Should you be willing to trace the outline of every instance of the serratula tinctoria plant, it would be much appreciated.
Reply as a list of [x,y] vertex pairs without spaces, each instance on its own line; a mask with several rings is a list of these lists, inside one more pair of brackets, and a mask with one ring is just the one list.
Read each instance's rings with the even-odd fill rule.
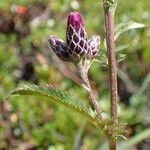
[[[101,41],[100,43],[100,38],[98,35],[94,35],[90,38],[89,38],[85,29],[84,21],[79,12],[70,12],[67,19],[66,35],[66,39],[63,40],[53,35],[51,35],[47,38],[51,48],[57,56],[62,62],[64,61],[75,65],[80,76],[81,81],[83,81],[79,85],[83,87],[87,91],[89,98],[90,103],[83,103],[83,101],[76,98],[67,92],[55,88],[51,86],[39,86],[31,84],[25,84],[21,86],[10,92],[10,96],[15,95],[30,95],[45,98],[53,102],[58,104],[63,105],[67,108],[71,109],[73,111],[80,113],[81,116],[96,126],[100,131],[98,130],[99,134],[101,131],[109,144],[109,150],[116,150],[117,137],[123,137],[120,131],[120,127],[118,121],[118,104],[117,81],[117,66],[115,50],[115,40],[121,33],[134,28],[140,28],[144,26],[133,22],[131,26],[131,22],[127,24],[127,28],[121,28],[117,29],[118,33],[115,33],[114,19],[115,11],[117,4],[117,0],[103,0],[103,6],[105,22],[105,39],[103,43],[104,46],[107,51],[105,66],[108,66],[109,75],[110,83],[110,115],[108,118],[104,117],[103,112],[104,112],[101,107],[94,94],[93,90],[89,81],[88,72],[91,65],[95,60],[101,63],[101,59],[100,55],[102,50],[99,52]],[[99,60],[95,59],[99,56]]]

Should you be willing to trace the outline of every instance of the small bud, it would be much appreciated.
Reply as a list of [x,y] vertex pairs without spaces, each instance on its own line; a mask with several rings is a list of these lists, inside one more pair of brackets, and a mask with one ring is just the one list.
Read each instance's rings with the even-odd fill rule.
[[93,36],[92,37],[89,41],[88,39],[88,54],[86,54],[90,57],[94,57],[98,52],[100,43],[100,37],[95,35]]
[[62,40],[54,36],[50,36],[48,39],[48,43],[49,42],[51,47],[55,53],[58,57],[60,59],[64,61],[69,61],[70,59],[69,53],[68,52],[66,43]]

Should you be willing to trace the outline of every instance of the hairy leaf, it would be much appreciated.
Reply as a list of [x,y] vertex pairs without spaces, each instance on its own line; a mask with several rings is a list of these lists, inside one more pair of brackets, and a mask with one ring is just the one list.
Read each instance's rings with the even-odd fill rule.
[[45,87],[27,83],[27,84],[21,86],[11,91],[9,95],[8,94],[8,98],[15,95],[27,95],[39,97],[48,99],[57,104],[59,104],[63,105],[68,108],[74,111],[79,113],[87,119],[94,124],[95,124],[95,121],[94,116],[91,115],[90,112],[86,106],[81,101],[74,97],[70,94],[64,91],[62,91],[51,86],[47,86]]
[[145,25],[140,23],[136,23],[136,22],[131,21],[127,23],[121,23],[116,26],[115,31],[115,41],[119,36],[119,35],[129,30],[134,29],[141,28],[145,27]]
[[[132,21],[125,23],[121,23],[117,25],[116,24],[115,33],[115,41],[120,35],[121,34],[129,30],[141,28],[145,27],[145,25],[140,23],[137,23],[133,21]],[[103,44],[104,44],[105,51],[106,49],[107,51],[106,39],[105,37]]]

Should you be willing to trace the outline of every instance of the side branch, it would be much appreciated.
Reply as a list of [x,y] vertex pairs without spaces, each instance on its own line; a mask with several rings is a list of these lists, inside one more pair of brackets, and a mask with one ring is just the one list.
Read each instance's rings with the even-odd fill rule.
[[91,102],[96,112],[99,119],[99,121],[103,121],[103,118],[101,114],[102,112],[102,110],[97,101],[98,100],[96,100],[94,95],[89,81],[88,74],[89,64],[85,62],[84,64],[79,64],[78,67],[81,78],[82,78],[84,87],[87,91],[89,95],[89,99]]

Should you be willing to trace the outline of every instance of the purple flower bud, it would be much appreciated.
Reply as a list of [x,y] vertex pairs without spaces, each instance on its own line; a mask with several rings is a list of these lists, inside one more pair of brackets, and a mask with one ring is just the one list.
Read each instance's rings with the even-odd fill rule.
[[48,43],[49,42],[51,47],[55,53],[59,58],[60,59],[64,61],[69,61],[70,59],[69,53],[68,52],[66,43],[62,40],[54,36],[50,36],[48,39]]
[[100,43],[100,37],[95,35],[93,36],[92,37],[89,41],[88,39],[88,51],[87,55],[90,57],[94,57],[98,52]]
[[66,35],[68,48],[69,53],[72,58],[76,59],[80,58],[79,59],[87,53],[87,48],[88,44],[87,39],[87,33],[85,31],[84,26],[84,22],[81,16],[78,12],[71,12],[68,16],[67,27],[67,31]]
[[84,26],[84,22],[81,16],[78,12],[71,12],[68,16],[67,24],[66,39],[66,43],[60,39],[54,36],[50,36],[48,39],[49,43],[50,43],[51,47],[56,54],[61,60],[68,61],[73,61],[77,62],[83,58],[90,59],[92,58],[98,53],[100,41],[100,37],[95,35],[89,40],[88,40],[86,31],[85,30]]

